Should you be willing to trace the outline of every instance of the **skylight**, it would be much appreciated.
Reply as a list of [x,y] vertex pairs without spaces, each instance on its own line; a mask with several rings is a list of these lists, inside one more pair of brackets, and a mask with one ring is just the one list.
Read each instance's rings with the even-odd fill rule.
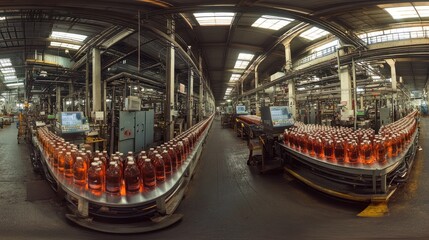
[[230,80],[228,81],[233,82],[234,82],[238,80],[239,80],[239,79],[241,75],[239,74],[232,74]]
[[226,90],[225,95],[227,96],[231,94],[232,88],[230,87],[229,86]]
[[407,7],[402,7],[384,8],[392,17],[394,19],[418,18],[421,17],[429,17],[429,6],[405,6]]
[[250,62],[253,58],[254,56],[253,54],[245,53],[240,53],[238,56],[237,60],[234,67],[236,69],[246,69]]
[[80,48],[80,45],[72,44],[57,42],[51,42],[51,44],[50,45],[54,47],[58,47],[63,48],[72,49],[76,50]]
[[63,40],[74,41],[78,42],[82,42],[88,37],[85,35],[77,34],[64,32],[54,31],[52,31],[50,38],[54,39]]
[[338,40],[334,40],[334,41],[329,42],[313,49],[312,52],[315,52],[323,50],[331,47],[338,46],[339,42]]
[[2,16],[0,16],[0,21],[6,20],[6,17]]
[[2,58],[4,59],[0,59],[0,71],[2,74],[5,81],[6,82],[16,81],[18,80],[15,73],[16,72],[15,68],[11,67],[12,65],[10,58]]
[[252,24],[252,27],[257,27],[261,28],[274,30],[278,30],[282,28],[292,22],[294,19],[278,17],[274,16],[267,15],[263,15]]
[[200,26],[214,26],[231,25],[232,22],[235,15],[235,13],[229,12],[209,12],[207,13],[194,13],[194,16],[198,22]]
[[317,39],[330,33],[326,31],[317,27],[313,27],[308,30],[300,34],[299,36],[307,39],[312,41],[313,40]]
[[2,58],[4,59],[0,59],[0,67],[7,67],[12,66],[12,64],[10,58]]

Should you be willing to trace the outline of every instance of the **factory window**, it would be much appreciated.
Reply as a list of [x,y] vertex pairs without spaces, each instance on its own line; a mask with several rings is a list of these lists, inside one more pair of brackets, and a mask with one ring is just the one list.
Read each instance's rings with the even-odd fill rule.
[[294,19],[278,17],[274,16],[267,15],[263,15],[252,24],[252,27],[264,28],[265,29],[278,30],[284,27],[293,21],[294,21]]
[[207,13],[194,13],[194,16],[198,22],[200,26],[216,26],[227,25],[231,25],[232,22],[235,15],[235,13],[229,12],[211,12]]

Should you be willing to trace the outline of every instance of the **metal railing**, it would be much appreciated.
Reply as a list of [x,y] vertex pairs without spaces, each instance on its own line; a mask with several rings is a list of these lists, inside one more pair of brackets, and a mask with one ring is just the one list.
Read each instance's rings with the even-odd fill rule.
[[419,31],[413,31],[407,32],[393,33],[385,34],[377,36],[368,37],[360,38],[368,45],[385,42],[397,41],[401,40],[414,39],[429,38],[429,30],[423,30]]
[[[367,37],[360,38],[368,45],[385,42],[389,42],[396,41],[412,39],[420,39],[429,38],[429,30],[423,30],[419,31],[404,32],[384,34],[383,35]],[[332,46],[312,53],[298,60],[296,63],[298,66],[328,55],[332,54],[336,52],[337,48],[336,46]]]
[[298,60],[297,63],[299,65],[306,63],[319,58],[335,53],[337,48],[336,46],[332,46],[312,53],[309,55],[305,56],[305,57]]

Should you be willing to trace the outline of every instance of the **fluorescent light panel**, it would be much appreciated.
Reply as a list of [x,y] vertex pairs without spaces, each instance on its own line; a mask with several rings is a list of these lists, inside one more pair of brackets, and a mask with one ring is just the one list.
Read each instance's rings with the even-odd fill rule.
[[4,16],[0,16],[0,21],[2,21],[6,20],[6,17]]
[[57,42],[51,42],[51,44],[50,45],[54,47],[66,48],[69,49],[78,50],[80,47],[80,45],[72,44]]
[[235,13],[229,12],[210,12],[206,13],[194,13],[194,16],[198,22],[200,26],[220,26],[231,25],[235,15]]
[[78,34],[63,32],[56,31],[52,31],[50,38],[62,40],[74,41],[79,42],[83,42],[87,37],[86,35]]
[[312,41],[313,40],[317,39],[321,37],[329,34],[330,33],[326,31],[317,27],[313,27],[308,30],[300,34],[299,36],[307,39]]
[[282,28],[292,22],[294,19],[278,17],[274,16],[267,15],[263,15],[252,24],[252,27],[257,27],[261,28],[274,30],[278,30]]

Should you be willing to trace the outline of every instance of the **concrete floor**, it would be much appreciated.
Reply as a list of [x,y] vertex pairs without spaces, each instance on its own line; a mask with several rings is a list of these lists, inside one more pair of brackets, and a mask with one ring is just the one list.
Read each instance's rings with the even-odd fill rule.
[[188,193],[177,211],[185,215],[182,221],[171,227],[158,232],[122,236],[104,234],[79,227],[66,220],[62,203],[54,199],[32,202],[26,201],[26,183],[41,179],[32,170],[27,147],[16,143],[16,127],[12,125],[0,130],[0,239],[107,239],[111,238],[122,239],[194,239],[381,239],[429,239],[429,228],[426,227],[429,219],[429,185],[425,183],[429,176],[429,165],[425,163],[424,157],[429,151],[429,118],[423,118],[421,125],[422,129],[420,139],[423,150],[418,152],[412,175],[408,183],[395,193],[389,204],[390,215],[380,218],[361,218],[355,216],[367,206],[361,204],[347,203],[332,199],[308,188],[299,182],[281,173],[275,174],[259,175],[255,169],[246,166],[247,150],[245,142],[237,138],[231,129],[221,129],[219,119],[215,120],[199,165]]

